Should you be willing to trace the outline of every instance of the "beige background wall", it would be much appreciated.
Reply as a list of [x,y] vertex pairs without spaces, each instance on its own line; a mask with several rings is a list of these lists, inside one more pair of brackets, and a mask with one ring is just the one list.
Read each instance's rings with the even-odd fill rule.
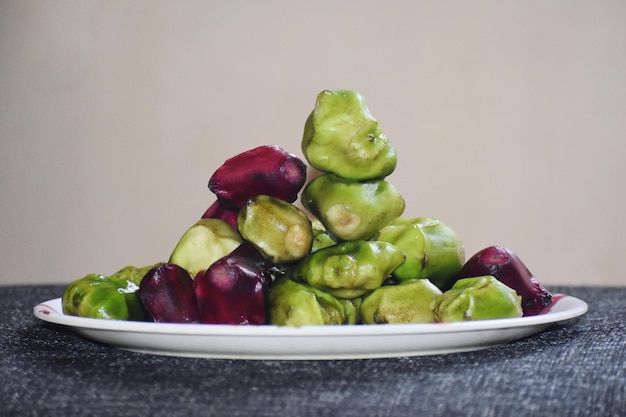
[[65,283],[91,272],[110,273],[127,264],[142,265],[166,259],[182,232],[195,222],[213,200],[206,183],[215,168],[233,154],[265,143],[276,143],[298,155],[303,125],[318,92],[329,87],[359,90],[399,152],[399,165],[391,179],[407,200],[406,216],[426,215],[440,218],[462,236],[469,255],[490,244],[501,244],[517,252],[541,281],[547,284],[626,284],[626,197],[624,191],[626,144],[626,1],[314,1],[0,1],[0,283]]

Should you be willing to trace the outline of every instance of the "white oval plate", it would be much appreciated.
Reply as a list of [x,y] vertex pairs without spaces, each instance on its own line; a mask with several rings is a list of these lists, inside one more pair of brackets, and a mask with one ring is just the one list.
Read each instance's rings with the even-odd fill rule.
[[187,357],[243,359],[317,360],[324,359],[355,359],[429,355],[478,350],[507,343],[537,334],[555,323],[579,317],[587,312],[589,306],[583,301],[572,296],[555,295],[553,304],[541,315],[520,318],[447,323],[326,326],[282,327],[269,325],[257,326],[158,323],[106,320],[63,315],[60,297],[34,306],[34,316],[47,322],[71,327],[75,332],[89,339],[127,350],[152,354]]

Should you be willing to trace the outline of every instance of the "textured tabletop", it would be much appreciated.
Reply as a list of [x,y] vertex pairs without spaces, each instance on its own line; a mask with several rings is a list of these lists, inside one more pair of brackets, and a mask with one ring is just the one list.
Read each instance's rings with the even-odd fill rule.
[[86,340],[66,328],[38,321],[31,312],[35,304],[62,295],[63,285],[0,286],[0,373],[4,382],[0,386],[0,416],[215,416],[399,416],[551,416],[626,416],[626,287],[552,287],[551,291],[578,297],[589,304],[589,312],[581,318],[555,325],[538,335],[503,346],[473,352],[408,358],[331,361],[242,361],[165,357],[129,352]]

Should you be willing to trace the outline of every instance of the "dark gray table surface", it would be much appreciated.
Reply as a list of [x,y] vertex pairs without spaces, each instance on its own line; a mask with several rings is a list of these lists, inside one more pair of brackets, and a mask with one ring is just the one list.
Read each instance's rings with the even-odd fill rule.
[[0,286],[0,304],[2,315],[0,322],[0,416],[7,416],[250,416],[463,416],[467,417],[514,416],[626,416],[626,287],[550,287],[551,291],[579,297],[589,304],[589,312],[581,318],[555,325],[538,335],[506,345],[474,352],[418,357],[329,361],[264,361],[220,360],[167,357],[129,352],[84,339],[66,328],[42,322],[33,316],[32,309],[37,303],[61,296],[62,285]]

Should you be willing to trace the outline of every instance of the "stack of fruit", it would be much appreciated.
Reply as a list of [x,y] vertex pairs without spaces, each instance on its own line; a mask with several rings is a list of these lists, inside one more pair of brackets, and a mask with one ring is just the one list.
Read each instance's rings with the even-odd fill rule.
[[[70,283],[63,294],[63,313],[94,318],[182,323],[259,325],[269,324],[290,326],[401,323],[419,323],[508,318],[539,314],[552,302],[552,295],[537,281],[514,253],[497,245],[481,250],[466,262],[462,242],[454,231],[437,219],[428,217],[402,218],[406,202],[387,178],[396,168],[397,153],[369,111],[361,94],[344,90],[325,90],[318,95],[314,109],[306,121],[301,148],[307,162],[321,173],[307,183],[307,163],[275,145],[260,146],[227,159],[209,179],[209,188],[217,198],[202,217],[182,235],[166,262],[141,268],[127,267],[110,276],[91,274]],[[294,205],[300,193],[303,210]]]

